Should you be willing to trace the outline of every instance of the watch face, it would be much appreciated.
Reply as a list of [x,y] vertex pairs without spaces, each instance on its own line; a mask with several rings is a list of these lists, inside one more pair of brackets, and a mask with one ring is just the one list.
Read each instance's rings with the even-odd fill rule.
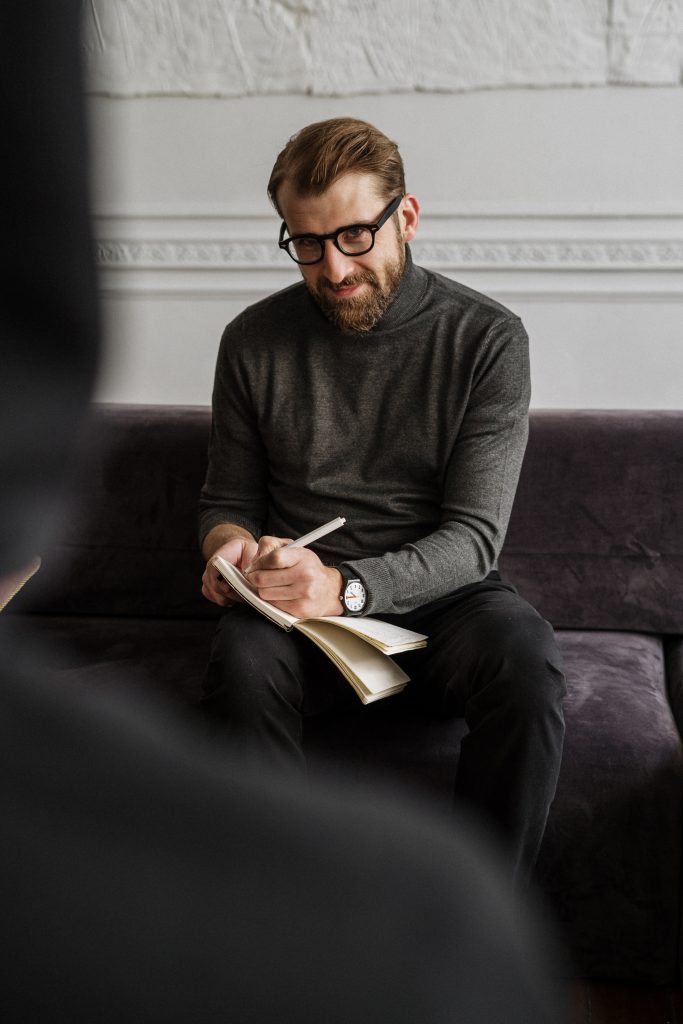
[[344,594],[344,603],[349,612],[359,612],[363,609],[366,599],[365,589],[359,580],[352,580],[347,585]]

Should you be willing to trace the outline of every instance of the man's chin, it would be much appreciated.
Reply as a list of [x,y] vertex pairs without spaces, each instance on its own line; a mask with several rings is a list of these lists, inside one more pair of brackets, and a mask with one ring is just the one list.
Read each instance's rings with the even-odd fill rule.
[[364,293],[368,290],[363,288],[357,292],[346,297],[337,295],[333,297],[316,292],[312,293],[323,313],[338,327],[343,330],[361,332],[366,332],[372,329],[385,312],[390,300],[379,291],[371,290],[369,294]]
[[346,331],[365,332],[372,330],[385,313],[394,296],[395,288],[383,290],[379,284],[374,284],[366,281],[361,283],[354,291],[346,295],[324,286],[317,290],[310,289],[312,295],[326,317],[339,328]]

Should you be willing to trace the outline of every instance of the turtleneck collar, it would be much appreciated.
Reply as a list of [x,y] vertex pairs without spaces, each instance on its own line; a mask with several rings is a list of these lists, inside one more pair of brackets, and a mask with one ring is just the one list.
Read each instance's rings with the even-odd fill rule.
[[411,317],[421,304],[428,286],[428,275],[423,269],[415,265],[413,261],[410,246],[406,244],[406,260],[404,272],[399,283],[391,303],[384,314],[368,334],[373,334],[399,327]]

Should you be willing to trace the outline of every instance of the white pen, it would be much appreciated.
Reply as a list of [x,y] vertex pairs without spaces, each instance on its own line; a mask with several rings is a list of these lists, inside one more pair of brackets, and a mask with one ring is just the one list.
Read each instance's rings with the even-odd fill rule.
[[310,532],[300,537],[287,546],[300,547],[304,547],[310,544],[344,525],[346,521],[344,517],[338,517]]

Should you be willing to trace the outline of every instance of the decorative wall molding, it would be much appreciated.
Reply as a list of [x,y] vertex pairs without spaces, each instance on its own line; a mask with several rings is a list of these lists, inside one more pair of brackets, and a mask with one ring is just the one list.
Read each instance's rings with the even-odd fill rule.
[[[613,212],[546,209],[535,214],[481,208],[478,214],[441,211],[422,217],[419,236],[411,246],[415,262],[485,288],[493,282],[498,292],[550,293],[606,291],[626,297],[648,294],[683,299],[683,210],[666,214],[655,206],[634,217]],[[273,214],[241,213],[210,216],[208,211],[174,209],[132,213],[112,212],[95,218],[96,255],[101,288],[108,293],[218,294],[231,297],[264,294],[299,279],[297,268],[275,245],[279,224]]]
[[[516,239],[416,241],[412,246],[414,260],[422,265],[451,271],[469,267],[505,270],[532,268],[593,270],[629,269],[646,270],[683,270],[683,239],[662,241],[624,239],[575,241],[568,239],[545,241],[533,239]],[[236,270],[290,269],[283,261],[283,255],[273,241],[148,240],[104,239],[96,242],[96,259],[101,268],[186,270],[201,269]]]
[[683,44],[683,0],[515,0],[373,0],[257,0],[203,0],[198,4],[181,0],[84,0],[84,44],[91,92],[115,96],[173,95],[236,96],[294,93],[326,96],[417,91],[460,91],[481,88],[527,86],[535,87],[622,84],[678,84],[681,80]]

